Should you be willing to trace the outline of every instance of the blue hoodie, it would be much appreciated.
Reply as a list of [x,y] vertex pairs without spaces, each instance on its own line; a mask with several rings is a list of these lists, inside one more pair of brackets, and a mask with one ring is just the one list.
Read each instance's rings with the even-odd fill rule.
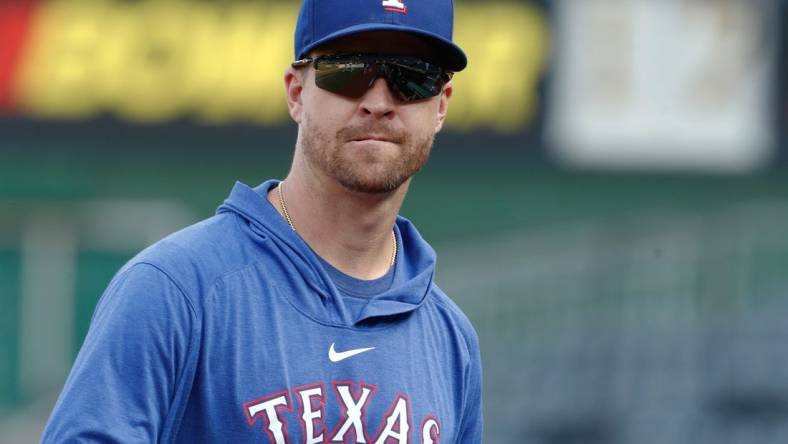
[[398,217],[395,228],[400,252],[387,289],[360,302],[338,290],[326,265],[290,227],[264,197],[278,181],[268,181],[254,189],[238,183],[214,216],[170,236],[141,252],[118,272],[99,301],[86,338],[44,432],[42,442],[316,443],[330,442],[369,443],[481,443],[481,370],[477,336],[465,315],[434,283],[435,253],[407,219]]

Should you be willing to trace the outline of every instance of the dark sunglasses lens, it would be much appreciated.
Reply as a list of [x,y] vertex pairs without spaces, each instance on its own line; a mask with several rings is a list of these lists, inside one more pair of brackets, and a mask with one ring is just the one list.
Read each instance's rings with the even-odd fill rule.
[[390,70],[387,77],[390,83],[404,101],[411,101],[425,99],[438,95],[441,91],[444,83],[440,74],[431,74],[406,68],[397,67]]
[[325,90],[348,97],[359,98],[367,92],[379,75],[384,75],[390,88],[402,101],[412,101],[430,98],[439,95],[445,82],[445,75],[441,69],[414,58],[366,59],[344,58],[330,58],[317,61],[315,65],[316,79],[316,85]]
[[325,90],[348,97],[358,98],[364,95],[371,85],[375,76],[375,70],[364,64],[358,64],[351,66],[346,62],[322,61],[316,64],[315,79],[317,86]]

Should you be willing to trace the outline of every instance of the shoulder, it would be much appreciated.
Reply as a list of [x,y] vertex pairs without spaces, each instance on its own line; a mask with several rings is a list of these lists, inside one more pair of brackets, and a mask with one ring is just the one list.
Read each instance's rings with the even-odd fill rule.
[[167,277],[190,299],[196,299],[198,295],[205,293],[219,277],[245,267],[253,260],[255,247],[239,224],[235,215],[231,213],[221,213],[192,225],[170,235],[153,244],[135,256],[118,272],[118,277],[122,276],[132,269],[144,265],[148,265]]
[[444,317],[446,321],[464,340],[464,344],[469,355],[473,355],[478,350],[479,342],[477,333],[468,317],[452,299],[448,296],[434,283],[431,286],[428,299],[425,302],[432,305]]

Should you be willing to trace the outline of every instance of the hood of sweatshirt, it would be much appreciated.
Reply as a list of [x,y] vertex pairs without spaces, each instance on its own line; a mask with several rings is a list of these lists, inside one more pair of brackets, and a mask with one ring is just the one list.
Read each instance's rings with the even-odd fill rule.
[[331,325],[359,327],[385,322],[388,317],[405,315],[421,307],[432,286],[434,275],[436,256],[434,251],[423,239],[410,221],[398,215],[394,228],[398,244],[398,251],[392,285],[388,290],[370,298],[361,311],[355,316],[348,310],[341,294],[324,268],[319,257],[290,226],[266,198],[268,191],[278,185],[279,180],[268,180],[254,189],[238,181],[235,185],[230,195],[218,209],[217,213],[236,213],[249,229],[245,230],[255,243],[271,242],[272,260],[276,260],[289,271],[288,279],[300,280],[310,291],[296,291],[286,295],[298,310],[319,322]]

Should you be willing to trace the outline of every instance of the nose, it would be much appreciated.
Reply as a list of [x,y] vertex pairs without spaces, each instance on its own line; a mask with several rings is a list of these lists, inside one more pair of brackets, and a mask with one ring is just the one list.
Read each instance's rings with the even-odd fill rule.
[[360,108],[364,114],[377,118],[389,117],[393,116],[395,107],[395,99],[391,92],[385,79],[381,77],[375,80],[372,87],[361,97]]

